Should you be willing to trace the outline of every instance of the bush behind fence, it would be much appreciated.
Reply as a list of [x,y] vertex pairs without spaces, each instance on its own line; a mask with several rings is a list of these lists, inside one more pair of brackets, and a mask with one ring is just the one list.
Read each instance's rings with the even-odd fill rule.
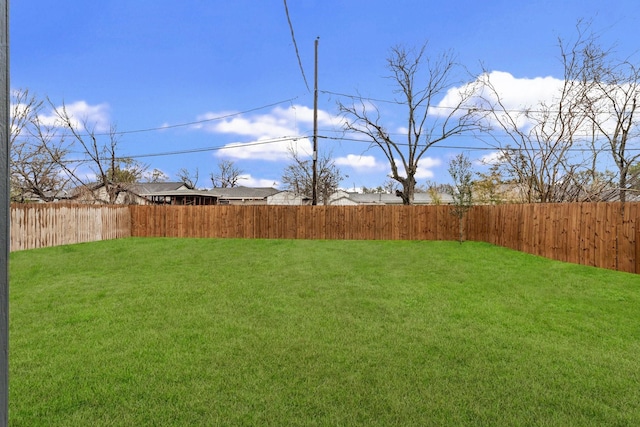
[[[451,214],[452,206],[233,206],[116,206],[52,205],[13,205],[11,211],[11,249],[15,250],[132,236],[141,237],[275,238],[304,239],[458,240],[459,220]],[[640,273],[640,265],[636,256],[640,251],[640,227],[636,227],[640,214],[640,203],[627,203],[623,209],[621,203],[575,203],[571,204],[547,204],[475,206],[469,211],[464,226],[466,239],[486,242],[553,259],[629,272]]]

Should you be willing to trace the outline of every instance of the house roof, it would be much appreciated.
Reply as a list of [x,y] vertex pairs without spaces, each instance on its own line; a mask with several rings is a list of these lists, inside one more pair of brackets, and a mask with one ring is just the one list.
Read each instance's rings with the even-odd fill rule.
[[[137,195],[149,194],[174,190],[177,190],[183,187],[187,189],[190,188],[185,182],[151,182],[149,183],[133,183],[126,185],[126,191],[130,192]],[[94,191],[104,186],[104,183],[89,183],[85,185],[80,185],[69,190],[69,193],[73,195],[83,191],[84,189],[88,189]]]
[[[347,199],[359,204],[378,204],[395,205],[403,203],[401,197],[392,194],[384,193],[369,193],[365,194],[359,193],[345,193],[340,196],[332,200],[334,201],[340,199]],[[427,193],[414,193],[414,204],[433,204],[435,203],[432,197]],[[440,199],[439,203],[448,204],[452,203],[452,196],[445,194],[439,194]]]
[[208,191],[212,194],[221,199],[265,199],[270,196],[280,192],[280,190],[270,187],[260,187],[254,188],[239,186],[236,187],[214,188]]
[[298,197],[303,200],[311,200],[312,198],[303,194],[299,194],[288,190],[278,190],[277,192],[270,195],[268,197],[280,196],[293,197]]
[[144,197],[157,196],[198,196],[216,198],[217,196],[206,190],[200,190],[188,189],[183,189],[172,190],[162,191],[156,191],[149,193],[138,193],[139,195]]
[[173,191],[178,190],[182,188],[187,189],[191,189],[186,183],[182,182],[151,182],[149,183],[134,183],[129,186],[128,190],[132,192],[140,195],[144,194],[159,193],[163,193],[167,191]]

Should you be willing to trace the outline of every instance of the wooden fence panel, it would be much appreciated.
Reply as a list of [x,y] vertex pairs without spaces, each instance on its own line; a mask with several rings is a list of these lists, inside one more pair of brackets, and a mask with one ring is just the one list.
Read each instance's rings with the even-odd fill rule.
[[579,264],[595,266],[595,232],[595,204],[583,204],[581,212],[580,241],[580,259]]
[[[488,242],[489,236],[488,230],[489,226],[488,215],[489,206],[473,206],[467,215],[468,226],[467,235],[467,239],[475,241],[483,241]],[[495,209],[495,206],[490,207]]]
[[582,204],[580,203],[568,205],[567,237],[566,258],[566,262],[576,263],[580,263],[581,241],[581,233],[580,235],[581,226]]
[[[103,206],[43,204],[39,205],[11,205],[11,249],[16,250],[132,236],[243,238],[363,239],[458,240],[458,219],[451,214],[451,206],[270,206],[264,205],[242,206]],[[475,206],[468,213],[465,226],[466,239],[486,242],[558,260],[630,272],[640,273],[640,262],[637,255],[640,250],[640,203],[626,203],[623,211],[621,203],[575,203],[571,204],[547,204]]]
[[636,227],[634,219],[640,217],[639,204],[627,204],[624,209],[618,231],[619,234],[618,239],[618,263],[617,270],[631,273],[640,272],[640,271],[636,271],[635,261],[636,255]]
[[640,222],[640,206],[636,205],[636,213],[635,217],[635,254],[634,259],[635,269],[635,273],[640,274],[640,257],[638,256],[640,253],[640,225],[639,220]]
[[131,235],[131,215],[127,206],[96,206],[53,204],[29,204],[23,205],[13,204],[10,210],[10,247],[12,251],[86,242],[127,237]]
[[600,257],[600,262],[598,262],[598,267],[603,267],[609,269],[617,269],[618,261],[618,245],[623,243],[617,240],[619,235],[618,230],[621,226],[621,214],[622,214],[619,203],[602,203],[605,212],[604,219],[602,219],[603,237],[603,252]]

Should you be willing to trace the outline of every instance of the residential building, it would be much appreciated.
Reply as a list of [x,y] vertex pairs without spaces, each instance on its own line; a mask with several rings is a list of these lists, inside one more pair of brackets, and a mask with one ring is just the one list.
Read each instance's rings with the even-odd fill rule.
[[[384,193],[361,193],[349,192],[340,190],[330,196],[329,201],[329,205],[382,205],[402,205],[402,199],[394,194]],[[414,205],[453,204],[453,199],[449,194],[440,193],[434,198],[430,193],[414,193]]]

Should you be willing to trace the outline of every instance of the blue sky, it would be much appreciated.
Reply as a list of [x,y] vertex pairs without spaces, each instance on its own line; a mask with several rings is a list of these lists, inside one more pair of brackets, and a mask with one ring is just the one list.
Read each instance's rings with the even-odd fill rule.
[[[121,134],[119,147],[122,156],[155,155],[136,159],[162,171],[174,181],[179,169],[199,170],[198,187],[210,186],[209,176],[221,158],[233,160],[245,175],[241,184],[251,186],[278,186],[287,160],[288,137],[312,135],[314,40],[319,36],[319,127],[321,136],[342,136],[337,101],[349,101],[335,94],[355,94],[378,99],[393,99],[393,89],[384,63],[392,45],[419,46],[428,41],[428,55],[451,49],[470,71],[479,72],[481,63],[488,70],[509,73],[519,92],[537,77],[561,77],[557,39],[575,37],[575,23],[580,19],[590,20],[603,45],[614,45],[621,56],[635,55],[640,47],[634,30],[640,27],[640,10],[635,0],[605,2],[601,0],[532,1],[496,0],[492,1],[366,0],[288,0],[288,7],[303,68],[311,91],[307,89],[299,66],[282,0],[153,0],[98,0],[18,1],[10,3],[11,88],[26,89],[59,105],[64,102],[77,116],[95,122],[97,131],[113,123]],[[381,153],[362,142],[320,138],[320,151],[330,151],[344,174],[343,188],[381,185],[389,170]],[[461,149],[431,148],[417,179],[448,182],[447,163]],[[385,105],[383,118],[390,129],[403,127],[403,112]],[[481,143],[468,136],[448,140],[446,146],[477,147]],[[300,153],[310,150],[310,137],[297,140]],[[472,150],[467,153],[473,160],[488,155],[488,151]]]

